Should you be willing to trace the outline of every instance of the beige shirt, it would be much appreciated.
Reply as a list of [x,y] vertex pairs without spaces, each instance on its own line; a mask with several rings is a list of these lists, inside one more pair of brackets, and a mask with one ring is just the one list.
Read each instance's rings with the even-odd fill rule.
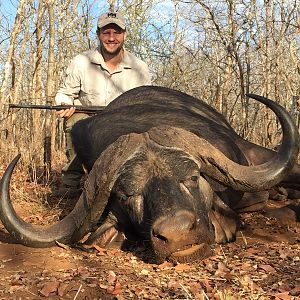
[[118,96],[128,90],[143,85],[151,85],[151,77],[147,65],[142,61],[127,51],[124,51],[124,56],[121,62],[113,72],[110,72],[106,65],[102,55],[97,48],[93,50],[90,50],[78,55],[73,59],[67,69],[65,79],[57,93],[54,101],[58,104],[64,103],[72,105],[75,104],[81,104],[85,106],[105,106]]

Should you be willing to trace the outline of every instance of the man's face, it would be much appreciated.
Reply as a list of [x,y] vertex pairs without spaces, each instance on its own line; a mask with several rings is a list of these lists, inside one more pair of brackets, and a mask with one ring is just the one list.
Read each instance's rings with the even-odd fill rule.
[[126,32],[120,28],[120,27],[115,24],[108,24],[108,25],[98,30],[98,37],[100,42],[101,48],[105,55],[106,54],[113,55],[117,55],[121,50],[123,46],[125,40]]

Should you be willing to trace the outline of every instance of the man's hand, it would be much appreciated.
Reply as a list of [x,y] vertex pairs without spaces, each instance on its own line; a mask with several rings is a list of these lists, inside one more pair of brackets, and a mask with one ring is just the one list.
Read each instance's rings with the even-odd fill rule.
[[[75,111],[75,107],[70,107],[70,108],[57,111],[56,114],[58,116],[62,118],[67,118],[71,117],[74,113]],[[66,105],[68,104],[62,103],[60,104],[62,105]]]

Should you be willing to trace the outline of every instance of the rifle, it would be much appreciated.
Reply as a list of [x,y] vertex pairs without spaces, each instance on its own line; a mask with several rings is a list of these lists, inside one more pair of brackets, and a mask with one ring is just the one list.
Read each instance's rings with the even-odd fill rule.
[[96,113],[103,110],[106,106],[89,106],[91,107],[84,106],[60,105],[53,105],[55,106],[49,105],[43,105],[23,104],[9,104],[9,109],[21,108],[32,109],[38,109],[55,110],[57,111],[67,109],[73,107],[74,107],[76,111],[89,114]]

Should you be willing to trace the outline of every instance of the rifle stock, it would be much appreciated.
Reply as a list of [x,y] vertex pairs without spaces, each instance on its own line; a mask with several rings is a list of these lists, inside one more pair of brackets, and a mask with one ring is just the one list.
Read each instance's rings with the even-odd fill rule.
[[24,104],[9,104],[9,109],[23,108],[28,109],[38,109],[55,110],[57,111],[67,109],[73,107],[75,108],[75,112],[76,111],[89,114],[90,113],[96,113],[103,110],[106,106],[94,106],[86,107],[88,106],[84,106],[60,105],[44,105]]

